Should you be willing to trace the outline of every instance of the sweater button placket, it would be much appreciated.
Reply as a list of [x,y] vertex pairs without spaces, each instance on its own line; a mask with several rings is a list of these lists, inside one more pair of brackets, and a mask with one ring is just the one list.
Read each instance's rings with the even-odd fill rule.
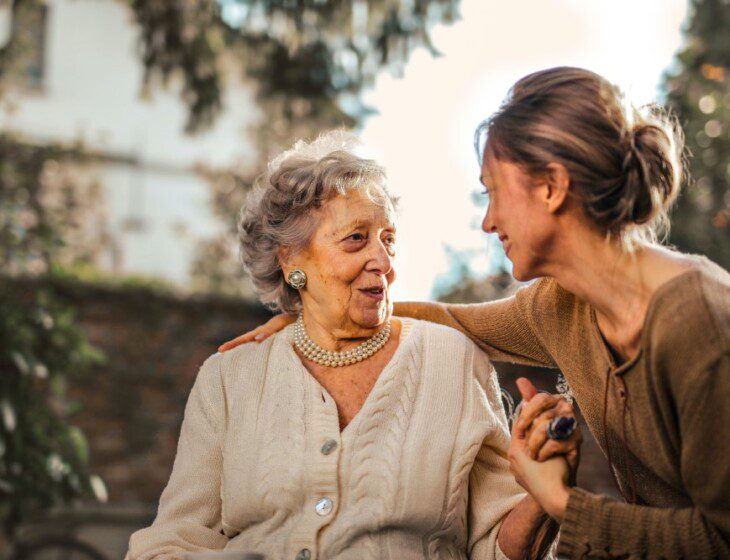
[[317,429],[308,451],[312,454],[312,478],[315,483],[310,486],[307,508],[309,512],[307,525],[314,529],[314,534],[307,536],[312,539],[311,546],[304,542],[299,545],[301,548],[294,560],[315,560],[320,556],[318,531],[334,521],[338,505],[338,476],[339,452],[341,448],[339,418],[336,403],[328,392],[322,390],[316,394],[313,404]]

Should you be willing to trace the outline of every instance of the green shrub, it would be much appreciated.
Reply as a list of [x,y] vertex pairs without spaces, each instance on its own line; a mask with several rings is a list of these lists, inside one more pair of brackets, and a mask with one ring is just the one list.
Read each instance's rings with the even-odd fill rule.
[[0,517],[5,536],[10,539],[20,523],[29,517],[51,507],[93,497],[104,500],[106,492],[100,478],[87,473],[88,447],[82,432],[67,421],[80,407],[80,403],[72,402],[66,396],[67,377],[81,375],[93,365],[104,362],[104,355],[88,343],[82,331],[74,325],[72,310],[47,287],[28,292],[27,300],[18,298],[17,289],[11,292],[6,285],[0,283]]

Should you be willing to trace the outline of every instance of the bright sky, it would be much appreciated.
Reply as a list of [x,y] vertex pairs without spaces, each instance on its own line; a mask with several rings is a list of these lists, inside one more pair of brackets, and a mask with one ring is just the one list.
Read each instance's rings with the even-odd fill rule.
[[[672,64],[674,53],[681,47],[681,26],[687,11],[687,0],[614,0],[610,2],[593,0],[462,0],[461,20],[451,26],[438,26],[433,33],[434,44],[445,56],[435,59],[422,49],[413,54],[402,79],[384,75],[363,98],[380,112],[367,120],[361,136],[376,158],[388,168],[391,191],[400,197],[398,279],[393,289],[395,300],[430,298],[435,278],[450,269],[445,246],[487,254],[488,237],[478,229],[481,212],[474,204],[470,193],[478,189],[478,165],[472,143],[475,127],[496,109],[515,80],[533,71],[559,65],[583,66],[597,72],[625,88],[637,103],[658,100],[661,73]],[[476,271],[487,272],[487,257],[474,263]]]

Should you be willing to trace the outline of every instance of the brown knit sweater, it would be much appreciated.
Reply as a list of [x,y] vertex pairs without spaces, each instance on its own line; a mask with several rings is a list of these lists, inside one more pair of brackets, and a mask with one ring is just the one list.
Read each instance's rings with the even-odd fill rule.
[[730,273],[703,257],[696,257],[697,266],[664,284],[654,294],[647,311],[640,353],[632,360],[617,366],[599,331],[593,309],[547,277],[519,290],[514,297],[481,304],[465,305],[409,303],[396,305],[397,315],[409,315],[459,328],[477,342],[493,360],[560,368],[590,428],[613,467],[627,504],[576,489],[572,489],[557,551],[562,558],[730,558]]

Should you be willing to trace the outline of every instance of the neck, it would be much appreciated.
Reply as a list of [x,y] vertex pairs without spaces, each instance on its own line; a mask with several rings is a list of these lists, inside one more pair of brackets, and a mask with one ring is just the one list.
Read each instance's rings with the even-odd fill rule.
[[644,262],[647,250],[646,246],[639,246],[633,254],[626,253],[618,241],[608,241],[601,235],[591,232],[584,235],[574,235],[569,238],[565,247],[561,247],[559,256],[546,268],[545,275],[554,277],[560,285],[588,303],[594,308],[600,320],[614,331],[621,332],[631,332],[637,324],[641,325],[655,287],[645,272]]
[[348,350],[356,347],[382,330],[388,324],[388,320],[373,328],[366,328],[351,324],[345,319],[339,324],[331,324],[305,309],[303,311],[303,317],[307,336],[318,345],[327,350],[340,352]]

